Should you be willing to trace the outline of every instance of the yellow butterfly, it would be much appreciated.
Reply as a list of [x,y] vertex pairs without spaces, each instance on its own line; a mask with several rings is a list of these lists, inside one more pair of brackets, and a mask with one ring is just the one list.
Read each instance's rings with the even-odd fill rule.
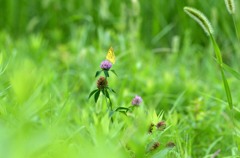
[[116,60],[115,57],[114,51],[112,47],[111,46],[109,50],[108,51],[108,52],[106,56],[106,59],[112,63],[113,64],[114,64]]

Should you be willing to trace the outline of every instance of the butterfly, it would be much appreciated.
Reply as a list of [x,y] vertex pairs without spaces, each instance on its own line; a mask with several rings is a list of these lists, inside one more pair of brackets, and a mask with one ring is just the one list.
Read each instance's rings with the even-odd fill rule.
[[107,53],[106,58],[109,62],[110,61],[113,65],[114,64],[116,60],[115,57],[114,51],[112,47],[110,47]]

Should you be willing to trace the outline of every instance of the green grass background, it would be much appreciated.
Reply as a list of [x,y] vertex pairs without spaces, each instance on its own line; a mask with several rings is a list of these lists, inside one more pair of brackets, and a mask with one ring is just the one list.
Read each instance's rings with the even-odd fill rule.
[[[53,158],[76,157],[131,157],[131,152],[135,153],[137,158],[142,157],[173,157],[187,158],[210,157],[216,150],[221,150],[218,157],[238,157],[240,144],[239,102],[240,98],[239,81],[230,74],[227,74],[235,108],[231,112],[228,106],[219,71],[214,58],[214,51],[208,38],[198,24],[188,17],[183,10],[184,5],[194,7],[202,11],[210,20],[214,29],[216,39],[222,52],[224,62],[239,72],[240,48],[240,43],[237,39],[231,17],[228,13],[223,0],[149,0],[70,0],[66,1],[54,0],[0,0],[0,134],[0,157],[5,158],[49,157]],[[146,117],[144,113],[140,110],[136,112],[136,119],[132,122],[122,115],[116,115],[114,126],[110,123],[108,118],[101,106],[105,107],[101,100],[96,105],[93,100],[87,100],[88,95],[96,86],[95,72],[100,69],[99,66],[111,45],[115,49],[116,62],[112,68],[118,73],[118,77],[111,75],[108,84],[118,93],[112,96],[114,106],[129,106],[133,97],[137,94],[143,97],[144,102],[143,106],[150,114]],[[145,130],[154,117],[157,121],[153,108],[157,114],[161,113],[169,128],[165,131],[145,139]],[[152,140],[160,141],[160,148],[153,153],[145,154],[146,144]],[[240,31],[240,18],[239,2],[236,0],[236,12],[237,26]],[[166,150],[165,145],[168,141],[172,141],[177,145],[172,150]],[[129,141],[130,151],[121,144]],[[135,122],[140,129],[136,131]],[[234,113],[234,120],[229,116]]]

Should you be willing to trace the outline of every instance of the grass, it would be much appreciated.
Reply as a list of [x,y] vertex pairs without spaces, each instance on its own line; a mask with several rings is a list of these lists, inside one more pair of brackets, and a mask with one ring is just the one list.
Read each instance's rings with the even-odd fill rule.
[[[154,1],[150,4],[142,0],[138,3],[114,1],[109,2],[101,1],[93,3],[95,1],[73,1],[69,2],[51,1],[36,2],[20,1],[18,5],[20,9],[16,10],[14,0],[2,3],[0,11],[7,15],[8,19],[5,24],[2,18],[0,22],[0,46],[1,50],[0,75],[0,157],[8,158],[35,157],[57,157],[61,158],[70,157],[134,157],[160,157],[175,158],[202,157],[207,158],[219,153],[218,157],[238,157],[239,153],[240,134],[239,111],[239,80],[229,72],[225,74],[231,91],[233,102],[233,110],[229,108],[218,67],[213,57],[214,49],[200,27],[191,20],[183,11],[183,6],[193,6],[205,13],[209,18],[214,28],[216,40],[221,50],[223,61],[239,72],[238,64],[239,58],[239,43],[235,33],[235,28],[223,2],[215,0],[208,2],[196,1],[174,2]],[[117,73],[118,77],[110,73],[109,86],[118,93],[110,95],[114,108],[120,106],[129,107],[132,99],[136,95],[140,95],[143,99],[143,104],[137,108],[127,117],[121,113],[117,113],[113,116],[114,122],[109,119],[105,102],[101,96],[95,105],[94,98],[87,99],[90,92],[96,88],[95,72],[99,70],[99,65],[105,58],[107,51],[110,46],[114,47],[117,60],[113,67]],[[152,134],[147,134],[151,123],[156,124],[161,121],[165,121],[167,127],[163,130],[158,130],[155,126]],[[239,26],[238,16],[240,15],[236,6],[236,27]],[[161,143],[158,148],[151,150],[155,142]],[[174,142],[175,147],[171,148],[165,146],[170,142]],[[230,113],[234,115],[234,126]],[[11,10],[2,9],[4,5]],[[31,23],[32,29],[26,30]],[[18,14],[21,19],[15,20]],[[158,6],[165,6],[160,10]],[[33,20],[37,18],[35,26]],[[102,12],[96,15],[97,10]],[[61,22],[58,16],[63,17]],[[51,14],[52,20],[48,19]]]

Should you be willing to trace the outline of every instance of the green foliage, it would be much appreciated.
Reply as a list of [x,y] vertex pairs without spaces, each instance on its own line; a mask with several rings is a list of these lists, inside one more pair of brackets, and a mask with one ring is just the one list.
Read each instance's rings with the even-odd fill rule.
[[211,42],[212,42],[214,49],[218,64],[221,72],[222,78],[223,81],[226,94],[229,106],[232,110],[233,106],[231,93],[228,82],[225,76],[225,74],[223,68],[223,62],[221,53],[219,47],[216,42],[213,36],[213,30],[211,25],[207,18],[199,11],[197,9],[188,7],[184,7],[184,11],[188,14],[196,21],[200,24],[210,38]]

